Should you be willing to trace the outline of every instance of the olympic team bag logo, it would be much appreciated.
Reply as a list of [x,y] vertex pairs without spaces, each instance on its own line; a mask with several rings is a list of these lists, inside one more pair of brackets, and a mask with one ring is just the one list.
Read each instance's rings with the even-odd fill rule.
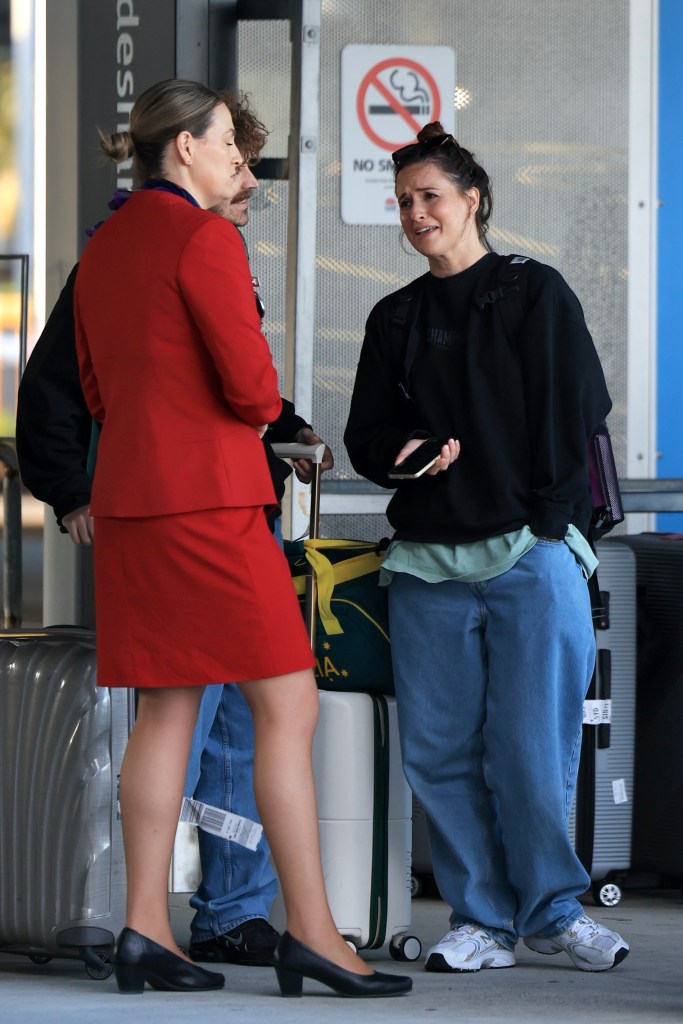
[[379,571],[387,544],[324,539],[285,543],[285,550],[303,613],[306,577],[311,571],[316,575],[317,607],[315,637],[316,679],[320,689],[342,692],[347,691],[390,695],[394,694],[386,587],[379,587]]

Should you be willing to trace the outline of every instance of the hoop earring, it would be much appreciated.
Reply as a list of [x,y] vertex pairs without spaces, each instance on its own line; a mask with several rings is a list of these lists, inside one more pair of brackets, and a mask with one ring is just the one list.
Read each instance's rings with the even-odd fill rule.
[[411,245],[410,250],[406,249],[403,243],[406,237],[402,227],[399,234],[399,244],[401,248],[406,255],[418,256],[420,255]]

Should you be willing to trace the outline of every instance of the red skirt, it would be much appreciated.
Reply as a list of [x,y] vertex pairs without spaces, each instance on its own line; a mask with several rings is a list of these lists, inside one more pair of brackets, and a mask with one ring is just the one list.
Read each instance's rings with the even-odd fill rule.
[[239,682],[287,674],[313,666],[314,660],[285,557],[269,529],[261,506],[244,508],[220,508],[166,516],[137,518],[96,517],[94,547],[98,669],[98,681],[101,686],[152,688]]

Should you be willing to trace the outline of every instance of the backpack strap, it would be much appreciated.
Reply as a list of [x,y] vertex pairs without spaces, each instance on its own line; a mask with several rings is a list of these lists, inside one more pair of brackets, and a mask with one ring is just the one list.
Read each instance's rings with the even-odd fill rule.
[[409,385],[410,373],[420,341],[419,333],[417,327],[422,301],[422,289],[413,288],[396,293],[393,299],[390,314],[390,326],[400,345],[404,347],[403,356],[403,379],[399,385],[405,397],[409,398]]
[[523,312],[526,277],[526,264],[530,263],[530,258],[518,255],[507,255],[499,265],[494,288],[475,294],[474,303],[480,311],[489,306],[501,301],[500,307],[506,332],[511,337],[515,338],[520,328]]
[[391,327],[400,330],[405,330],[408,322],[409,313],[411,308],[414,296],[411,290],[408,289],[394,294],[390,314]]

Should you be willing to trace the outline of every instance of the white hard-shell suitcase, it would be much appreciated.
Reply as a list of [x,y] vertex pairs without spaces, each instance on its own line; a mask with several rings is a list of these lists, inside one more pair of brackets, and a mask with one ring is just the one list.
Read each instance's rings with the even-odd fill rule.
[[313,753],[323,868],[328,899],[337,928],[357,948],[379,948],[388,943],[391,956],[398,960],[417,960],[422,950],[419,940],[409,933],[411,918],[411,796],[401,765],[395,699],[361,693],[320,692],[320,718],[314,740]]
[[125,873],[118,799],[120,765],[134,715],[132,691],[97,687],[94,633],[58,628],[19,633],[0,633],[0,901],[0,950],[25,955],[41,965],[55,958],[83,959],[88,975],[99,980],[111,975],[114,940],[123,926],[125,914]]
[[[402,770],[395,698],[357,692],[320,691],[320,719],[314,739],[313,756],[323,869],[329,905],[337,928],[357,949],[381,947],[388,943],[391,957],[412,962],[421,956],[421,942],[409,932],[411,919],[411,793]],[[307,456],[317,463],[310,496],[311,510],[310,537],[318,537],[320,468],[325,446],[301,448],[293,445],[274,445],[275,454],[288,458]],[[313,645],[316,602],[315,577],[310,576],[304,611]],[[279,896],[270,919],[279,926],[284,918]]]

